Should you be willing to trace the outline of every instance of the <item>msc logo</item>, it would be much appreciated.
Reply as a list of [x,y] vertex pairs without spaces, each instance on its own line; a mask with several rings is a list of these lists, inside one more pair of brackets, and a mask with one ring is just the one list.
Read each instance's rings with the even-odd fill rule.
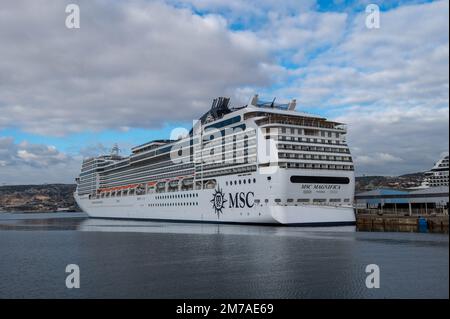
[[219,218],[220,218],[220,214],[224,214],[222,210],[226,207],[224,206],[227,201],[225,198],[225,194],[222,191],[219,186],[218,186],[213,195],[213,199],[210,201],[213,203],[213,207],[218,217]]
[[213,205],[213,209],[215,210],[215,214],[220,218],[220,214],[223,214],[223,210],[225,207],[225,203],[229,203],[227,208],[246,208],[244,207],[252,208],[254,205],[254,192],[246,192],[248,193],[243,192],[229,193],[229,198],[227,201],[225,194],[219,186],[215,190],[211,202]]
[[[255,205],[254,204],[253,200],[254,194],[253,192],[246,192],[248,193],[243,192],[239,192],[232,195],[230,192],[229,196],[230,202],[229,207],[232,208],[242,208],[246,207],[251,208]],[[251,199],[252,201],[249,200]]]

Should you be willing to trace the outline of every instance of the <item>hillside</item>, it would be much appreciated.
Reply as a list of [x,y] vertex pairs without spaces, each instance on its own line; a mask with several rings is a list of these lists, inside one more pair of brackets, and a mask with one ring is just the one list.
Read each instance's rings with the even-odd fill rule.
[[15,212],[47,212],[61,210],[67,210],[74,211],[78,209],[74,200],[73,195],[76,185],[74,184],[45,184],[41,185],[26,185],[0,186],[0,211]]
[[356,177],[356,184],[355,189],[356,193],[370,190],[378,188],[384,188],[403,189],[420,186],[425,176],[421,171],[417,173],[412,173],[399,176],[364,176]]

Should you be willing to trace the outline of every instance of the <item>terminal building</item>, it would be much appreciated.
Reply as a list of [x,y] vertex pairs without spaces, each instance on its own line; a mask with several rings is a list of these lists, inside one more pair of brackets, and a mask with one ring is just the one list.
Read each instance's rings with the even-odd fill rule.
[[400,212],[416,213],[425,214],[435,212],[439,212],[448,213],[449,195],[449,190],[448,186],[441,186],[437,187],[432,187],[408,191],[389,189],[378,189],[360,193],[355,196],[355,204],[357,209],[377,209],[381,211]]
[[355,205],[357,209],[375,209],[380,211],[393,212],[406,212],[410,214],[415,213],[425,214],[435,212],[439,212],[448,213],[449,195],[449,158],[448,155],[442,158],[435,164],[431,170],[425,173],[425,179],[420,187],[404,190],[391,189],[387,188],[382,188],[355,194]]

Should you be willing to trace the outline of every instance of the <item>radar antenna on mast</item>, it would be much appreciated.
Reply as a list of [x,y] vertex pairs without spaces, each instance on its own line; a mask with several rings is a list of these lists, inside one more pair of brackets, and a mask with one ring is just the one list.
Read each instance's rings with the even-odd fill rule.
[[120,152],[120,150],[117,143],[114,143],[114,144],[111,150],[111,155],[116,156],[118,156]]

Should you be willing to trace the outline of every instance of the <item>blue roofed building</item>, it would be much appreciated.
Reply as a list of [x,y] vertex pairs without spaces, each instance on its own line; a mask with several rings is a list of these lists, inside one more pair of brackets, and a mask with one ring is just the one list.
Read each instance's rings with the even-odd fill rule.
[[416,211],[420,213],[426,213],[432,209],[436,210],[437,209],[445,213],[448,212],[449,194],[449,188],[446,186],[442,186],[438,187],[432,187],[411,191],[382,188],[355,194],[355,204],[357,209],[375,209],[399,211],[404,209],[411,213],[412,211]]

